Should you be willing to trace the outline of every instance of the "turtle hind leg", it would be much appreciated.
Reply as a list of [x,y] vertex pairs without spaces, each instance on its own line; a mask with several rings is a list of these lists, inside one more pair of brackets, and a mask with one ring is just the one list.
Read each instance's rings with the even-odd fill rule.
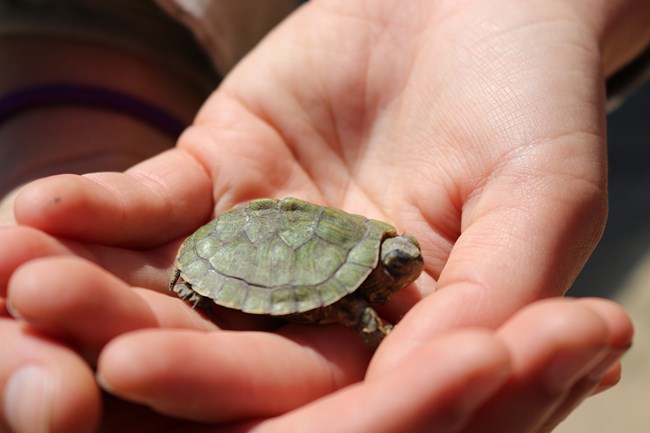
[[174,271],[170,282],[168,288],[173,291],[176,284],[180,278],[181,272],[181,270],[179,269],[175,269]]
[[172,287],[172,291],[176,293],[179,298],[192,306],[192,309],[201,311],[205,315],[210,318],[213,313],[212,308],[213,302],[209,299],[195,292],[187,282],[183,281],[177,283]]

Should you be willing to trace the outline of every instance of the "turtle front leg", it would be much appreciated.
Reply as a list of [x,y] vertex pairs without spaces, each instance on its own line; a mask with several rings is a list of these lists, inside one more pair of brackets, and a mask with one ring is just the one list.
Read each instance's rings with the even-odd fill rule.
[[389,333],[393,326],[380,318],[376,311],[373,309],[365,299],[352,295],[348,295],[332,305],[315,309],[302,313],[283,316],[286,319],[297,323],[312,324],[317,324],[338,323],[351,328],[355,329],[369,349],[374,352],[385,336]]
[[332,306],[337,308],[337,321],[344,325],[355,329],[369,349],[374,352],[377,348],[383,339],[391,330],[393,326],[382,319],[372,307],[364,299],[353,296],[347,296]]
[[377,348],[383,339],[391,330],[394,326],[381,319],[375,310],[372,307],[368,306],[363,311],[360,319],[356,324],[355,328],[368,348],[374,352]]

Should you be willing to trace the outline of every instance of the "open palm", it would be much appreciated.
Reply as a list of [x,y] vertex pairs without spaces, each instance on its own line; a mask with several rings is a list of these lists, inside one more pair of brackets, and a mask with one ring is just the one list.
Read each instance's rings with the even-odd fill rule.
[[[17,268],[9,287],[13,308],[34,325],[68,335],[92,362],[99,357],[99,372],[107,388],[124,398],[145,403],[166,414],[220,423],[280,414],[362,379],[373,381],[410,359],[417,360],[444,331],[469,325],[496,329],[525,304],[566,291],[594,246],[603,227],[606,206],[604,134],[598,46],[586,36],[575,15],[560,2],[546,2],[541,10],[503,0],[507,15],[493,3],[461,6],[442,2],[371,2],[315,1],[291,16],[233,71],[205,105],[176,148],[133,167],[127,172],[55,177],[32,183],[16,198],[15,215],[22,227],[0,232],[10,250],[1,251],[3,287]],[[125,290],[124,283],[164,292],[175,252],[183,238],[211,217],[251,198],[293,196],[389,222],[419,239],[425,261],[424,276],[388,304],[387,316],[401,321],[372,359],[354,335],[337,327],[282,326],[273,333],[218,331],[177,300],[151,292]],[[42,296],[30,304],[18,301],[30,290],[64,289],[72,293],[66,303]],[[232,329],[267,328],[268,324],[225,313],[219,324]],[[117,277],[74,259],[57,257],[22,264],[39,256],[77,255],[94,262]],[[502,351],[485,360],[493,369],[505,362]],[[55,318],[63,311],[86,318],[77,322]],[[217,386],[230,391],[219,398],[206,398]],[[150,327],[165,329],[130,333],[104,346],[119,334]],[[79,323],[103,322],[102,332]],[[102,309],[109,299],[119,300],[115,309]],[[95,296],[83,297],[81,289],[91,286]],[[270,388],[283,397],[267,399]],[[162,388],[156,385],[162,376],[168,379]],[[39,283],[29,285],[28,274]]]

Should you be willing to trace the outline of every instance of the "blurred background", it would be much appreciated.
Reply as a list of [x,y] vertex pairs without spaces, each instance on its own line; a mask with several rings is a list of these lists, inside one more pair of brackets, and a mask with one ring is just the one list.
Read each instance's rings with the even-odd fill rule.
[[591,398],[553,432],[558,433],[650,433],[650,82],[633,95],[619,108],[608,116],[609,171],[609,184],[610,202],[609,217],[603,238],[569,294],[575,296],[601,296],[616,300],[623,305],[631,316],[635,326],[635,336],[633,348],[623,359],[623,375],[619,385],[605,393]]

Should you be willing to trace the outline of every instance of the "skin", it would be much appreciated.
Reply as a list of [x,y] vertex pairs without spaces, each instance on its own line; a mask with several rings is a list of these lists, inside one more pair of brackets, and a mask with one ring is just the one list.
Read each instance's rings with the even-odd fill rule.
[[[86,362],[97,363],[101,385],[123,400],[105,409],[136,420],[126,423],[134,432],[146,422],[168,429],[179,428],[179,422],[124,403],[131,400],[169,416],[218,424],[221,431],[296,431],[305,425],[339,431],[547,432],[592,392],[616,382],[619,356],[630,346],[632,330],[628,317],[614,304],[601,300],[540,299],[564,293],[600,237],[606,210],[606,168],[602,79],[623,65],[648,43],[648,7],[641,1],[447,2],[350,2],[326,0],[311,3],[290,18],[241,63],[210,98],[176,147],[124,172],[55,177],[31,184],[14,200],[14,218],[24,226],[0,230],[0,287],[5,287],[15,320],[6,319],[0,330],[11,338],[9,362],[0,369],[0,386],[4,389],[16,366],[29,360],[45,367],[55,381],[51,392],[57,397],[65,380],[78,380],[80,389],[66,399],[53,399],[50,414],[87,413],[82,431],[98,423],[99,397]],[[212,216],[259,195],[303,197],[389,222],[419,238],[425,262],[425,275],[391,302],[386,314],[402,318],[371,360],[356,337],[341,328],[288,325],[273,333],[218,331],[178,301],[155,292],[164,290],[175,251],[183,237]],[[29,352],[22,346],[41,334],[24,332],[26,328],[48,334],[54,343]],[[260,329],[260,325],[232,316],[229,328]],[[46,353],[60,349],[70,362],[47,361]],[[361,400],[377,410],[366,416],[355,409]],[[65,431],[60,417],[48,418],[53,431]],[[183,431],[205,431],[205,425],[183,425]]]
[[[545,431],[543,424],[555,425],[576,404],[599,387],[617,381],[617,360],[630,344],[633,328],[623,311],[612,302],[596,299],[541,301],[525,308],[495,331],[472,329],[451,331],[421,344],[397,369],[369,371],[364,382],[356,382],[364,372],[358,360],[368,353],[355,334],[336,327],[307,328],[291,324],[272,334],[253,331],[220,331],[184,304],[150,290],[134,290],[110,274],[76,258],[59,258],[54,276],[67,291],[65,298],[44,289],[34,272],[51,271],[51,261],[38,261],[16,273],[10,297],[14,314],[19,313],[23,322],[5,319],[2,329],[3,340],[17,349],[3,357],[3,374],[26,364],[45,367],[52,378],[50,412],[59,415],[50,421],[54,431],[88,431],[101,403],[88,363],[97,365],[99,382],[114,394],[154,408],[158,413],[117,400],[104,400],[105,430],[141,431],[145,427],[160,431],[216,431],[299,431],[305,424],[328,431],[339,416],[347,420],[339,425],[343,431],[417,431],[437,428],[442,431]],[[377,409],[371,416],[361,417],[355,409],[361,400]],[[70,343],[67,347],[49,342],[41,333],[47,331]],[[74,271],[78,278],[67,284],[59,276]],[[92,284],[101,298],[83,296]],[[178,417],[203,421],[206,425],[179,421]],[[498,415],[515,410],[521,417]],[[25,321],[30,323],[31,332],[26,332]],[[32,411],[26,421],[35,420]],[[78,389],[69,389],[72,380]]]

